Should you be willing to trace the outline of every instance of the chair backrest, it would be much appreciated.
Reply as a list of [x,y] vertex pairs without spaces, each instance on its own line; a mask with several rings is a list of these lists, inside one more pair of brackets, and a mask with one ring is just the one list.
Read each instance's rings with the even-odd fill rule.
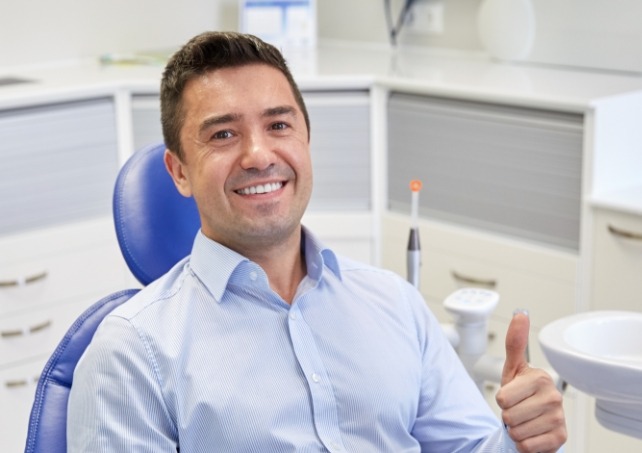
[[73,381],[73,373],[76,365],[82,354],[91,340],[99,324],[108,313],[137,293],[139,289],[131,289],[112,294],[93,304],[75,321],[63,338],[46,364],[38,382],[29,422],[25,453],[66,453],[67,449],[66,438],[66,418],[68,397]]
[[[148,147],[136,152],[120,170],[115,186],[113,198],[113,210],[116,233],[123,256],[132,273],[144,286],[162,275],[190,252],[194,237],[201,224],[194,201],[181,196],[176,189],[171,178],[165,169],[163,160],[164,144]],[[66,428],[68,396],[73,382],[73,374],[77,363],[93,336],[102,319],[115,308],[137,293],[139,289],[131,289],[112,294],[90,306],[74,323],[63,338],[48,361],[39,379],[30,417],[25,453],[66,453]]]
[[194,237],[200,226],[200,218],[193,198],[186,198],[180,195],[164,165],[163,156],[165,149],[163,144],[149,146],[138,151],[125,163],[118,176],[115,187],[113,201],[114,222],[122,253],[132,273],[142,284],[146,285],[164,274],[175,264],[190,253]]

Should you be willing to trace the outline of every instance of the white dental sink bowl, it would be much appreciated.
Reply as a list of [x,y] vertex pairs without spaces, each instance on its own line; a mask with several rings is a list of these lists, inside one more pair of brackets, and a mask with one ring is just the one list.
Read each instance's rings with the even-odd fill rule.
[[574,387],[596,398],[596,416],[604,426],[642,439],[642,313],[621,311],[592,311],[562,318],[544,326],[539,335],[539,341],[543,351],[549,362],[562,379]]

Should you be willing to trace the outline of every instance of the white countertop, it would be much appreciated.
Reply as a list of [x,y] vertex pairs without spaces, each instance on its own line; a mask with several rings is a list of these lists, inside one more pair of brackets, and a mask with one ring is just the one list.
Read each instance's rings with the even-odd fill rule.
[[[630,75],[517,64],[496,63],[481,55],[411,49],[395,50],[348,44],[322,43],[315,51],[285,53],[298,84],[303,90],[367,89],[376,83],[393,90],[490,102],[494,102],[583,113],[601,99],[642,90],[642,77]],[[148,65],[101,65],[97,58],[46,66],[16,68],[0,67],[0,77],[9,76],[31,79],[36,82],[0,87],[0,109],[39,103],[113,94],[115,90],[153,93],[158,92],[163,63]]]
[[609,209],[634,215],[642,216],[642,186],[638,186],[607,193],[599,194],[595,194],[589,198],[589,202],[593,207]]

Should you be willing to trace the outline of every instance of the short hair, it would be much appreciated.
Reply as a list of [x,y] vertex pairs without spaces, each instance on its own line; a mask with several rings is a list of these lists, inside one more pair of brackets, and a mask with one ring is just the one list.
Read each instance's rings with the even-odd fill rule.
[[182,97],[186,83],[198,76],[219,69],[255,64],[265,64],[278,70],[285,76],[290,86],[296,102],[303,113],[309,136],[310,132],[310,123],[308,113],[303,98],[282,54],[277,48],[252,35],[233,32],[205,32],[192,38],[169,59],[162,76],[160,93],[162,130],[166,148],[170,149],[182,160],[183,152],[180,141],[180,133],[184,120]]

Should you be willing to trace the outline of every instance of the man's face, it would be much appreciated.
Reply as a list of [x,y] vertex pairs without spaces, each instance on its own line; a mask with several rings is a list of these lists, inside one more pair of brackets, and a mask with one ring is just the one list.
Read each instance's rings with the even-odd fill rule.
[[267,65],[256,64],[217,70],[198,77],[188,82],[183,94],[183,111],[185,116],[180,138],[184,153],[182,163],[171,153],[165,153],[166,164],[180,192],[186,196],[194,196],[200,214],[203,234],[237,251],[253,247],[277,245],[297,234],[302,216],[309,200],[312,188],[312,173],[307,129],[303,114],[296,102],[286,78],[281,72]]

